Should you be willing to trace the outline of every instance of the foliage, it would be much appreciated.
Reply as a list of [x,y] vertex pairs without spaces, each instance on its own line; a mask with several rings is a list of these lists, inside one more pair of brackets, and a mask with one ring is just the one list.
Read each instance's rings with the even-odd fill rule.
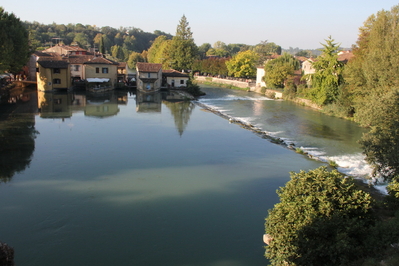
[[24,27],[23,23],[12,13],[11,14],[7,12],[0,6],[0,72],[6,71],[11,73],[15,73],[20,71],[22,67],[26,65],[29,57],[30,49],[28,42],[28,33]]
[[392,90],[399,87],[399,4],[388,11],[383,10],[374,15],[370,16],[364,23],[360,30],[359,38],[356,46],[353,52],[355,56],[348,64],[345,74],[345,79],[349,84],[349,89],[353,96],[354,105],[356,110],[355,117],[355,121],[367,126],[372,125],[375,120],[374,115],[381,116],[369,110],[378,104],[378,99]]
[[195,59],[197,59],[198,52],[198,48],[196,45],[192,36],[191,27],[190,29],[189,24],[185,16],[183,15],[177,27],[176,34],[173,38],[170,46],[171,68],[178,70],[190,70]]
[[207,59],[199,60],[194,61],[192,69],[195,72],[199,72],[203,74],[209,74],[213,76],[219,75],[222,76],[227,76],[228,72],[227,68],[226,63],[229,59],[225,58],[216,58],[212,57]]
[[343,74],[343,63],[338,60],[338,53],[339,45],[330,37],[326,40],[326,44],[321,44],[325,47],[322,50],[322,55],[314,62],[312,64],[316,72],[310,76],[313,89],[312,87],[311,93],[312,101],[320,105],[323,105],[335,102],[338,95],[340,86],[344,83]]
[[239,52],[238,54],[228,61],[226,63],[229,75],[236,77],[251,78],[256,76],[256,65],[255,65],[257,61],[259,56],[254,52],[249,50],[243,52]]
[[363,248],[368,228],[372,226],[375,220],[371,211],[372,203],[371,195],[355,188],[352,178],[343,178],[341,174],[336,171],[328,172],[324,166],[308,172],[291,173],[291,179],[286,185],[277,191],[280,198],[280,203],[276,204],[273,209],[269,211],[269,215],[266,219],[266,232],[274,238],[266,249],[266,255],[270,260],[272,265],[346,265],[350,262],[365,255],[367,251]]
[[190,80],[187,81],[187,92],[194,96],[195,97],[204,95],[204,93],[200,90],[200,86],[192,82],[191,78]]
[[366,160],[373,168],[373,175],[377,174],[389,180],[395,178],[399,173],[399,102],[399,90],[393,90],[388,93],[372,101],[369,105],[371,109],[364,113],[365,116],[373,117],[373,119],[369,133],[364,134],[360,142],[366,156]]
[[300,62],[295,58],[291,55],[285,52],[283,55],[275,59],[270,60],[266,63],[264,68],[265,70],[265,75],[263,78],[268,88],[284,88],[285,82],[288,78],[294,74],[294,71],[300,68]]
[[132,69],[136,69],[136,66],[137,62],[145,62],[145,59],[142,54],[136,52],[132,52],[129,56],[127,63],[129,68]]
[[149,63],[161,63],[164,70],[165,69],[170,69],[172,62],[170,47],[171,45],[171,40],[168,40],[166,36],[158,36],[154,41],[152,45],[148,51],[148,55],[147,55]]

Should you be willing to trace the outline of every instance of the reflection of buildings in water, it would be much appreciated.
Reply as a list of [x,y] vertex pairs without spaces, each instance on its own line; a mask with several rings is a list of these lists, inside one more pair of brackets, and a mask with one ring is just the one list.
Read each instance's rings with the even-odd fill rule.
[[264,107],[263,105],[263,101],[254,101],[254,105],[253,109],[254,113],[255,116],[259,116],[263,114]]
[[105,93],[107,92],[103,93],[88,94],[86,100],[86,105],[83,113],[87,116],[102,117],[102,118],[117,115],[120,110],[118,107],[118,98],[113,92]]
[[160,91],[149,93],[144,93],[137,90],[136,99],[136,111],[139,112],[145,113],[152,112],[161,112],[162,102],[162,95]]
[[120,92],[116,93],[112,92],[98,93],[92,94],[84,92],[79,93],[65,92],[58,92],[60,93],[38,91],[38,106],[40,113],[40,117],[45,118],[59,118],[63,119],[72,117],[74,112],[84,112],[85,115],[89,116],[104,117],[116,115],[119,111],[118,104],[127,104],[127,92]]
[[38,90],[38,106],[40,114],[40,117],[45,118],[70,118],[72,115],[72,110],[70,107],[73,101],[73,94],[66,92],[54,93],[52,92],[48,93]]

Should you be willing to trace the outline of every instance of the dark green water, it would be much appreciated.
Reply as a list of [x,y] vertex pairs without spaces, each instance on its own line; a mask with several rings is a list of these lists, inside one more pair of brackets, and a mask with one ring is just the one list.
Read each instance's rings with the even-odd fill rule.
[[71,94],[38,94],[25,92],[14,95],[15,102],[2,99],[0,129],[0,175],[3,181],[0,185],[0,240],[15,248],[16,265],[69,265],[158,265],[196,265],[223,266],[266,265],[262,238],[267,210],[279,201],[275,191],[289,179],[289,172],[316,168],[323,163],[310,160],[283,147],[269,142],[192,103],[176,101],[174,95],[145,96],[122,92],[99,95]]

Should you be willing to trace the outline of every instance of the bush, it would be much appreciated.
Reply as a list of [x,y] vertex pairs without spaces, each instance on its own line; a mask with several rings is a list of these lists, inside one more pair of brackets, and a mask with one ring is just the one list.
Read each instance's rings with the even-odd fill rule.
[[371,209],[373,200],[369,194],[356,188],[351,178],[345,178],[337,171],[328,172],[325,166],[307,172],[291,173],[291,179],[285,186],[277,191],[280,198],[280,203],[276,204],[266,219],[266,231],[273,239],[266,249],[265,256],[270,259],[271,265],[305,265],[309,266],[316,265],[346,265],[353,261],[366,256],[367,251],[364,247],[368,229],[374,224],[375,219]]

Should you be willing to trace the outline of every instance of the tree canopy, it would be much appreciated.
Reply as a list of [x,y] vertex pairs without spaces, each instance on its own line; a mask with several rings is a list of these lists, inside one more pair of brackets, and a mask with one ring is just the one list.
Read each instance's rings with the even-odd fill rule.
[[249,78],[255,77],[256,75],[256,63],[259,57],[257,53],[253,52],[254,51],[246,50],[248,51],[240,52],[235,56],[233,58],[226,62],[227,70],[228,68],[229,75],[236,77]]
[[275,59],[270,60],[266,63],[264,68],[265,72],[264,80],[268,88],[284,88],[284,84],[287,79],[294,74],[294,71],[300,69],[300,62],[293,56],[285,52],[283,55]]
[[266,247],[266,257],[270,259],[272,265],[323,265],[328,266],[345,265],[367,254],[367,250],[364,246],[368,228],[373,226],[375,219],[371,210],[373,201],[368,193],[358,190],[355,186],[351,178],[344,178],[336,170],[329,172],[325,167],[321,167],[307,172],[291,173],[291,180],[283,187],[277,191],[280,200],[269,213],[265,223],[266,231],[272,238],[270,245]]
[[16,17],[13,13],[10,14],[0,7],[0,72],[6,71],[11,73],[15,73],[20,71],[26,64],[28,60],[30,53],[30,49],[28,41],[28,33],[20,19]]

